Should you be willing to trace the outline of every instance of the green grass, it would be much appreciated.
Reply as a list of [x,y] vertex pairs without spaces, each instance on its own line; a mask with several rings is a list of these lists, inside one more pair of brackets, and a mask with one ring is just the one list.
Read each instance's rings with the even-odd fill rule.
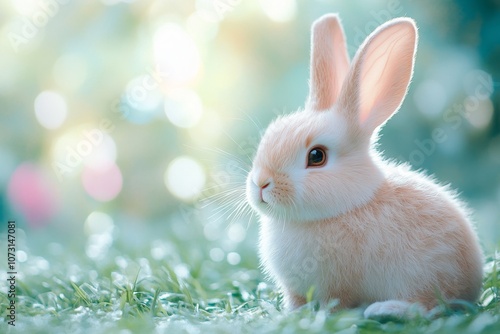
[[17,316],[15,328],[8,326],[5,318],[8,300],[3,287],[0,294],[0,333],[192,333],[264,333],[268,332],[301,333],[329,332],[358,333],[500,333],[500,254],[488,258],[484,283],[484,291],[477,306],[465,304],[461,311],[453,311],[444,305],[427,316],[410,319],[379,322],[362,318],[362,308],[331,313],[318,309],[311,303],[292,313],[282,312],[279,307],[280,296],[269,284],[262,282],[262,277],[253,260],[232,266],[224,262],[212,262],[196,251],[197,256],[178,254],[192,254],[179,247],[195,248],[178,243],[164,259],[156,260],[147,252],[139,255],[133,250],[126,254],[126,245],[116,245],[101,260],[92,260],[77,253],[60,251],[47,255],[48,259],[29,253],[26,261],[20,264],[20,273],[17,283]]

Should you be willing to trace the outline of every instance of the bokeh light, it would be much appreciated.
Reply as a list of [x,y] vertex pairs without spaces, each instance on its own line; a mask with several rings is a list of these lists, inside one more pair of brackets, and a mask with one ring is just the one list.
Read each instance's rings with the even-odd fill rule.
[[292,20],[295,16],[297,11],[297,7],[296,0],[258,0],[265,14],[272,20],[278,22],[284,22]]
[[88,237],[85,250],[88,257],[92,259],[100,259],[104,257],[113,242],[113,238],[112,234],[114,229],[114,223],[112,218],[105,213],[97,211],[92,211],[88,216],[84,224],[84,232]]
[[8,192],[9,198],[12,203],[24,216],[29,225],[33,227],[39,227],[44,226],[50,222],[54,217],[57,212],[58,207],[56,193],[53,185],[46,181],[46,177],[42,171],[36,166],[30,163],[24,163],[17,167],[10,179],[8,187]]
[[479,97],[480,94],[482,99],[489,98],[494,91],[494,84],[495,84],[491,75],[484,71],[479,69],[476,69],[466,73],[462,81],[463,82],[463,86],[467,95]]
[[236,252],[231,252],[227,254],[227,260],[229,264],[234,265],[238,265],[241,261],[241,255]]
[[112,218],[108,214],[98,211],[92,211],[89,215],[85,221],[84,226],[84,230],[85,234],[89,236],[93,234],[107,234],[112,233],[114,227],[114,223]]
[[246,230],[244,226],[242,224],[238,223],[233,223],[228,229],[227,233],[230,240],[237,243],[242,242],[245,238],[246,234]]
[[223,261],[225,257],[225,255],[224,251],[220,248],[216,247],[217,248],[212,248],[209,253],[210,257],[213,260],[211,261],[219,262]]
[[186,83],[194,79],[198,72],[200,67],[200,56],[198,48],[189,35],[178,25],[174,23],[169,23],[160,27],[155,33],[153,38],[154,58],[160,73],[168,82],[181,83]]
[[75,176],[81,165],[85,157],[78,152],[78,145],[83,138],[81,133],[81,129],[68,129],[61,135],[54,140],[51,151],[52,164],[55,172],[60,180],[69,177]]
[[116,161],[117,155],[117,151],[116,144],[113,138],[106,133],[102,132],[99,134],[102,135],[102,139],[100,139],[100,143],[94,147],[92,153],[87,156],[83,161],[84,165],[96,170],[101,169],[105,169],[112,165]]
[[67,111],[67,107],[65,99],[58,93],[53,91],[42,91],[36,98],[34,102],[35,115],[40,124],[44,127],[48,129],[55,129],[61,126],[66,119]]
[[51,157],[53,170],[60,181],[77,176],[84,165],[94,170],[105,169],[114,163],[117,157],[117,149],[115,141],[102,127],[86,125],[68,129],[55,139],[51,147]]
[[490,99],[481,100],[477,100],[479,99],[470,96],[466,98],[464,103],[466,111],[468,112],[468,119],[471,124],[475,127],[481,129],[487,127],[492,119],[493,113],[493,105]]
[[152,120],[159,110],[161,110],[160,104],[161,106],[162,97],[157,89],[159,85],[159,79],[148,74],[137,77],[131,80],[127,85],[122,99],[128,106],[127,111],[123,114],[125,118],[131,122],[138,124],[143,124]]
[[108,250],[111,246],[113,242],[113,238],[110,234],[107,233],[103,234],[92,234],[89,238],[86,246],[85,251],[88,257],[92,259],[101,259],[105,257]]
[[168,255],[175,253],[174,249],[170,243],[168,243],[164,240],[156,239],[158,240],[154,240],[151,244],[151,256],[156,260],[161,260],[165,258]]
[[19,14],[27,16],[31,15],[34,12],[40,8],[39,6],[39,2],[36,0],[22,0],[20,1],[16,1],[12,2],[13,6],[17,10]]
[[[403,15],[415,18],[420,31],[415,71],[408,94],[397,115],[381,130],[380,147],[385,157],[412,164],[455,188],[475,213],[489,207],[477,218],[477,227],[486,248],[497,246],[496,234],[489,230],[498,226],[500,177],[500,139],[498,75],[499,63],[494,61],[498,47],[497,14],[474,1],[436,2],[431,8],[419,2],[335,2],[321,1],[311,2],[294,0],[224,1],[202,0],[172,1],[101,0],[87,3],[28,0],[0,2],[0,32],[6,37],[0,41],[0,97],[2,109],[0,163],[0,212],[19,221],[20,226],[46,226],[32,241],[47,230],[67,250],[66,244],[79,240],[91,259],[98,259],[112,247],[145,245],[153,261],[170,261],[175,257],[205,259],[217,266],[245,265],[255,260],[256,218],[250,215],[234,216],[235,206],[220,194],[244,186],[244,178],[262,133],[275,116],[302,108],[309,89],[310,24],[321,15],[338,11],[343,24],[351,57],[362,41],[380,22]],[[202,245],[202,255],[191,255],[198,250],[188,246],[178,255],[177,240],[186,245],[194,241]],[[436,130],[445,133],[443,141],[430,143]],[[24,38],[18,46],[12,44],[12,32]],[[138,242],[135,228],[150,236]],[[113,233],[100,233],[100,228],[113,225]],[[110,125],[107,130],[99,126],[105,118]],[[126,255],[118,262],[127,264]]]
[[447,104],[447,98],[446,91],[440,83],[436,81],[431,80],[427,80],[419,84],[414,93],[413,97],[415,104],[421,113],[432,119],[438,117],[443,111]]
[[29,266],[25,266],[23,271],[24,271],[29,275],[38,275],[41,273],[47,272],[50,269],[51,265],[49,261],[48,261],[44,258],[40,256],[32,256],[31,259],[30,264]]
[[182,156],[173,160],[169,165],[165,174],[164,180],[167,187],[172,194],[184,200],[191,200],[200,194],[205,184],[205,172],[199,163],[191,157]]
[[121,192],[123,180],[121,172],[119,168],[116,164],[112,163],[105,167],[96,169],[88,166],[85,167],[82,173],[82,184],[87,193],[93,198],[102,202],[106,202],[115,198]]
[[184,128],[189,128],[195,126],[200,120],[202,116],[203,110],[202,102],[196,93],[190,90],[184,89],[178,89],[168,94],[165,100],[164,109],[168,119],[176,126]]
[[85,251],[88,257],[92,259],[103,259],[113,242],[113,237],[114,223],[112,218],[105,213],[97,211],[93,211],[88,216],[84,224],[84,232],[88,237]]
[[189,267],[185,264],[182,263],[175,266],[174,269],[175,274],[182,279],[185,279],[189,277]]
[[28,260],[28,255],[25,251],[21,250],[17,250],[19,251],[16,251],[17,261],[21,263],[26,262],[27,258]]
[[[420,35],[412,83],[398,113],[382,129],[378,138],[383,157],[391,161],[407,163],[455,189],[470,210],[486,258],[490,258],[500,244],[500,78],[500,42],[498,1],[422,1],[176,0],[171,1],[105,0],[92,1],[34,0],[0,1],[0,118],[0,215],[16,221],[16,254],[19,265],[18,327],[24,332],[60,332],[77,321],[107,332],[176,332],[175,328],[202,332],[213,324],[224,332],[243,327],[273,331],[342,330],[345,326],[325,312],[310,309],[282,322],[277,288],[259,268],[259,216],[245,203],[245,181],[262,134],[275,117],[302,109],[310,87],[311,22],[328,13],[339,13],[351,59],[362,42],[379,24],[396,17],[414,17]],[[476,315],[460,314],[466,327],[486,327],[496,314],[486,319],[467,306]],[[479,307],[487,313],[492,308],[481,299]],[[263,319],[254,326],[250,314]]]

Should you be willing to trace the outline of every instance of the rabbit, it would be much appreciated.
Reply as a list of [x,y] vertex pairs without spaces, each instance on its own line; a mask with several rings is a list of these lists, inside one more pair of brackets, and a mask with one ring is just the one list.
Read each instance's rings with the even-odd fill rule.
[[367,307],[363,315],[368,318],[383,316],[405,316],[418,305],[423,311],[432,309],[441,301],[463,300],[474,302],[478,297],[482,282],[483,256],[475,230],[470,221],[470,212],[454,191],[421,172],[412,170],[409,165],[383,159],[376,149],[379,130],[401,105],[412,77],[418,37],[415,21],[405,17],[393,19],[383,24],[367,37],[350,63],[341,22],[336,14],[326,14],[312,24],[309,94],[304,109],[278,118],[271,123],[263,134],[246,181],[246,199],[259,218],[259,254],[263,270],[282,292],[285,309],[292,310],[306,303],[308,294],[324,308],[337,301],[336,308]]

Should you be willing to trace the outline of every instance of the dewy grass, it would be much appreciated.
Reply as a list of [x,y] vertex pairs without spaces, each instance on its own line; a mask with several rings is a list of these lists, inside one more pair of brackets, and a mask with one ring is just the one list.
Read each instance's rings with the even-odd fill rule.
[[499,274],[500,254],[496,253],[487,259],[483,293],[478,303],[474,305],[457,301],[454,305],[442,304],[424,317],[416,316],[406,320],[396,319],[367,320],[362,317],[362,309],[345,310],[331,313],[320,309],[313,301],[293,313],[287,313],[279,309],[280,295],[268,284],[264,283],[258,269],[206,261],[197,266],[190,267],[179,259],[157,260],[145,257],[135,258],[125,256],[123,249],[99,261],[91,260],[86,257],[69,256],[63,261],[53,258],[47,259],[29,253],[17,282],[16,327],[9,326],[6,321],[8,298],[3,287],[0,296],[0,333],[105,333],[218,333],[315,332],[373,333],[500,333],[500,279]]

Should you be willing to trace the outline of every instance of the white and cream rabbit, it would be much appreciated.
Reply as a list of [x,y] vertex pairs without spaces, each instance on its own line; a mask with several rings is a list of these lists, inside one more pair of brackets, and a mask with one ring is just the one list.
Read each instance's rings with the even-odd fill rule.
[[268,127],[262,138],[247,179],[246,189],[248,202],[260,215],[260,256],[264,271],[282,290],[286,307],[291,310],[305,303],[307,292],[314,288],[313,297],[325,307],[329,301],[337,299],[340,307],[354,307],[371,304],[365,311],[365,316],[404,315],[411,304],[416,303],[430,310],[440,299],[476,301],[481,288],[483,259],[476,234],[471,225],[466,207],[448,187],[437,184],[433,179],[420,172],[412,171],[408,165],[385,161],[375,149],[378,130],[399,108],[405,96],[412,75],[417,44],[417,28],[411,18],[397,18],[383,24],[367,37],[350,64],[343,30],[337,15],[322,16],[312,26],[310,93],[304,109],[277,119]]

